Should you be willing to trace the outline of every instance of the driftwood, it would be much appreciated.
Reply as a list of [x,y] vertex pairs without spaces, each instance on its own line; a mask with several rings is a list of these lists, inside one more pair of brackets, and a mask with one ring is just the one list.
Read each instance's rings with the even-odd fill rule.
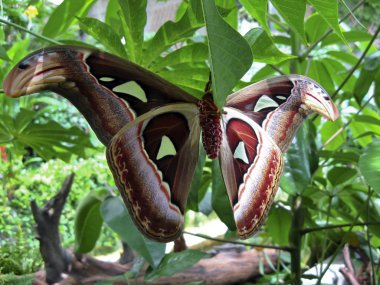
[[[61,285],[94,284],[98,281],[112,280],[115,276],[128,272],[132,267],[132,262],[121,264],[130,260],[131,254],[127,245],[125,245],[125,251],[120,262],[107,262],[101,261],[87,255],[76,255],[70,250],[62,248],[59,233],[59,220],[74,178],[74,174],[70,174],[65,180],[60,190],[41,210],[34,201],[30,202],[34,218],[36,222],[37,238],[40,242],[40,252],[45,264],[45,270],[37,272],[33,284],[38,285],[54,284]],[[150,282],[146,282],[142,272],[135,280],[113,282],[113,284],[136,284],[169,285],[184,284],[196,281],[202,281],[206,284],[236,284],[260,276],[259,263],[263,263],[264,272],[270,272],[271,270],[264,256],[265,254],[272,263],[276,263],[277,255],[276,250],[253,250],[245,251],[245,248],[234,248],[228,250],[221,248],[220,252],[210,258],[204,259],[185,271]],[[176,251],[186,250],[186,243],[183,236],[174,243]]]

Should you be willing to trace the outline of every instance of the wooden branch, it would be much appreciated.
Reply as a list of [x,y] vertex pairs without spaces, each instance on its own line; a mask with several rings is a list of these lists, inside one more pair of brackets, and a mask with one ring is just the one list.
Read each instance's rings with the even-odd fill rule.
[[[126,285],[135,284],[158,285],[174,285],[185,284],[197,281],[203,281],[205,285],[216,285],[239,284],[245,281],[254,279],[260,276],[259,264],[262,263],[265,272],[269,274],[272,270],[265,257],[266,256],[275,266],[278,256],[278,250],[268,249],[259,250],[254,249],[247,251],[223,251],[208,259],[204,259],[185,271],[176,274],[172,276],[167,276],[151,282],[144,281],[144,277],[141,273],[138,278],[127,281],[111,281],[113,277],[127,272],[132,268],[132,263],[122,265],[118,263],[113,263],[100,261],[86,255],[80,260],[76,260],[74,255],[70,274],[55,285],[71,285],[82,284],[86,285],[95,284],[99,281],[105,281],[114,282],[111,284]],[[32,284],[39,285],[46,285],[44,281],[45,273],[42,271],[36,274],[36,279]]]
[[31,201],[31,208],[35,222],[36,222],[37,238],[40,243],[40,252],[45,264],[46,274],[46,283],[51,284],[60,281],[62,273],[67,270],[70,263],[70,258],[65,253],[65,252],[61,246],[59,231],[59,222],[61,214],[74,179],[74,174],[70,174],[65,180],[59,193],[46,203],[43,209],[39,208],[35,200]]

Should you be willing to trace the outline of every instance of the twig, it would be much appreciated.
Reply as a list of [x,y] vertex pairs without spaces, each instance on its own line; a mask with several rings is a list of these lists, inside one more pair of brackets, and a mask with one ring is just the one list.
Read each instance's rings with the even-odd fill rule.
[[355,114],[354,116],[353,116],[339,129],[320,147],[318,151],[322,150],[324,148],[330,143],[340,134],[350,125],[353,120],[354,117],[361,113],[361,112],[369,103],[374,97],[374,95],[372,95],[360,108]]
[[[328,29],[330,30],[328,31],[323,35],[314,43],[300,56],[301,61],[307,57],[315,47],[329,35],[334,31],[332,29]],[[347,13],[345,16],[340,19],[339,23],[343,22],[345,20],[356,10],[362,5],[365,3],[365,0],[362,0],[351,9],[351,12]]]
[[373,43],[377,37],[380,31],[380,25],[379,25],[373,36],[361,56],[356,63],[351,69],[350,71],[342,82],[336,90],[331,97],[333,99],[344,86],[348,81],[352,75],[361,63],[371,47]]
[[[377,284],[376,274],[375,267],[374,263],[375,263],[372,250],[371,244],[370,239],[371,241],[370,235],[370,231],[368,226],[366,229],[367,243],[368,241],[369,259],[370,259],[369,263],[371,267],[372,274],[372,283],[373,285]],[[367,222],[369,219],[370,207],[369,203],[372,201],[368,200],[367,209]],[[368,190],[368,196],[369,194],[370,196],[373,191],[369,185]]]
[[380,226],[380,222],[365,222],[361,223],[353,223],[355,224],[350,223],[338,225],[331,225],[313,228],[306,228],[302,230],[302,235],[304,235],[315,231],[319,231],[332,229],[348,227],[354,226],[352,227],[359,226],[370,226],[372,225],[377,226],[375,225]]
[[62,43],[59,42],[52,39],[39,34],[33,32],[19,25],[8,21],[4,19],[0,18],[0,23],[2,23],[8,25],[25,32],[30,34],[36,37],[49,42],[53,44],[61,45]]
[[195,236],[209,240],[225,243],[229,243],[233,244],[249,246],[257,248],[262,248],[275,249],[287,251],[289,251],[292,249],[289,247],[283,246],[265,245],[257,244],[246,242],[231,240],[222,239],[210,237],[210,236],[202,234],[193,233],[185,231],[184,230],[184,234]]
[[[341,239],[341,241],[339,245],[337,246],[336,250],[332,256],[331,257],[327,265],[319,277],[317,283],[317,285],[320,285],[323,277],[329,269],[332,263],[335,259],[344,243],[349,232],[350,233],[351,232],[354,226],[358,224],[359,223],[353,223],[345,234]],[[360,208],[357,215],[354,219],[356,222],[360,217],[360,212],[361,212],[363,208]],[[370,200],[372,195],[374,191],[373,191],[368,195],[367,200]]]

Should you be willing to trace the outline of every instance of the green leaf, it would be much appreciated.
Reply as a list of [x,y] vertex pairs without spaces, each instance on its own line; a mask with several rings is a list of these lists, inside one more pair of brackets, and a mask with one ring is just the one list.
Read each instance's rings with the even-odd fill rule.
[[120,198],[116,197],[112,197],[103,201],[101,208],[101,213],[106,224],[124,240],[131,248],[137,252],[149,263],[152,268],[156,268],[165,254],[165,248],[167,246],[163,243],[159,243],[148,239],[140,233],[134,224],[124,204]]
[[316,163],[318,159],[315,152],[314,136],[310,134],[311,130],[304,124],[300,128],[294,140],[285,157],[285,162],[284,173],[280,181],[281,188],[286,192],[290,194],[296,194],[294,193],[302,194],[306,189],[311,179],[313,172],[316,168]]
[[[336,121],[332,122],[328,121],[324,123],[321,130],[322,140],[323,144],[324,144],[333,136],[338,132],[343,125],[341,118],[338,118]],[[336,136],[335,136],[333,140],[327,144],[324,148],[326,150],[335,150],[339,147],[346,142],[346,136],[347,136],[346,132],[341,132]]]
[[288,1],[280,0],[270,0],[278,12],[284,19],[288,24],[291,29],[298,35],[303,42],[306,42],[305,38],[304,23],[304,19],[306,8],[306,0],[286,0]]
[[367,146],[367,147],[364,151],[359,160],[359,168],[367,183],[378,193],[380,193],[380,140],[377,139]]
[[[208,54],[208,49],[206,45],[202,43],[193,43],[195,44],[190,44],[176,50],[163,57],[158,58],[150,67],[150,70],[157,72],[168,67],[175,68],[176,65],[185,63],[194,65],[197,63],[201,64],[206,62]],[[188,77],[191,77],[190,73]]]
[[338,12],[338,1],[324,0],[308,0],[309,3],[313,5],[316,10],[323,18],[345,44],[348,45],[348,44],[341,30],[339,25]]
[[[348,32],[343,32],[344,38],[345,36],[346,41],[351,42],[357,42],[370,41],[372,37],[369,33],[362,31],[346,31]],[[341,42],[341,40],[337,34],[331,34],[325,38],[322,42],[321,46],[325,46],[342,43]]]
[[257,21],[265,31],[267,34],[271,34],[270,29],[267,22],[267,18],[268,0],[240,0],[240,2],[252,17],[257,20]]
[[10,61],[11,60],[7,54],[7,53],[4,47],[2,46],[0,46],[0,59],[2,59],[6,61]]
[[97,40],[107,49],[111,52],[121,57],[127,57],[126,51],[125,51],[124,47],[121,42],[121,38],[109,25],[102,22],[94,18],[79,18],[81,28],[88,34],[92,36]]
[[349,64],[351,65],[355,65],[357,63],[358,59],[353,55],[347,52],[343,51],[338,51],[330,50],[332,51],[328,51],[327,54],[332,57],[334,57],[334,58]]
[[273,242],[281,246],[286,246],[289,242],[289,232],[291,228],[292,216],[289,210],[282,207],[272,207],[269,214],[268,218],[266,222],[266,227],[268,234],[272,237]]
[[190,8],[186,12],[179,21],[175,22],[170,21],[161,26],[160,28],[152,39],[144,43],[144,49],[146,52],[143,59],[142,66],[149,67],[156,59],[160,57],[161,53],[167,50],[176,43],[187,40],[193,35],[196,30],[202,26],[202,23],[197,21]]
[[103,222],[100,212],[101,199],[92,192],[90,192],[85,198],[81,200],[76,210],[75,221],[75,253],[87,253],[91,251],[95,246],[96,242],[99,238]]
[[327,32],[328,26],[328,25],[320,15],[316,13],[313,13],[307,20],[305,25],[305,29],[308,42],[309,43],[314,43],[318,40]]
[[230,201],[229,200],[224,182],[220,168],[218,160],[213,160],[212,163],[212,206],[214,210],[222,222],[232,231],[236,230],[236,227],[232,210]]
[[81,17],[87,14],[87,12],[91,6],[91,5],[95,3],[95,0],[64,0],[54,11],[51,15],[43,30],[43,35],[47,37],[51,37],[53,38],[58,36],[65,32],[68,28],[76,22],[76,17]]
[[305,62],[304,63],[305,69],[309,64],[308,69],[309,67],[309,72],[308,76],[313,79],[317,82],[320,82],[326,91],[331,94],[331,93],[335,91],[335,87],[334,82],[332,78],[334,76],[332,76],[324,63],[318,60],[314,60],[309,63]]
[[146,13],[147,0],[119,0],[119,4],[121,8],[122,20],[123,20],[124,34],[129,57],[130,60],[139,63],[141,60],[143,41],[144,43],[144,28],[147,20]]
[[46,160],[56,157],[65,161],[69,161],[72,155],[77,155],[81,157],[85,157],[85,149],[93,147],[90,141],[90,137],[77,127],[65,128],[56,122],[52,121],[48,121],[45,123],[37,123],[33,120],[37,117],[37,113],[22,108],[17,114],[15,118],[5,115],[0,117],[4,123],[0,123],[0,143],[13,143],[20,150],[28,146],[32,148],[38,155]]
[[209,257],[208,254],[200,251],[194,250],[188,250],[176,253],[172,253],[165,255],[160,264],[156,269],[151,272],[147,274],[145,279],[148,281],[152,281],[160,277],[165,276],[171,276],[177,273],[185,270],[190,268],[200,260]]
[[230,94],[232,89],[250,67],[252,63],[252,53],[248,44],[244,38],[236,31],[227,24],[220,15],[216,8],[215,3],[211,0],[201,0],[202,2],[208,38],[209,52],[209,57],[212,79],[213,92],[215,103],[220,109],[224,104],[226,97]]
[[374,81],[376,80],[376,74],[380,69],[380,52],[376,52],[372,54],[371,54],[365,58],[362,69],[361,69],[359,77],[355,84],[354,93],[355,98],[358,103],[361,104],[362,100],[367,93],[368,93],[369,89]]
[[169,70],[165,70],[158,72],[158,76],[159,75],[169,81],[186,91],[190,94],[200,99],[203,97],[206,84],[209,77],[209,69],[205,67],[196,67],[198,66],[193,67],[187,64],[181,66],[179,65],[174,68],[176,69]]
[[276,46],[273,41],[268,35],[262,28],[253,28],[244,36],[251,48],[253,56],[253,60],[257,62],[261,62],[271,64],[277,64],[283,61],[288,59],[295,58],[295,56],[286,54],[280,51]]
[[328,173],[327,176],[332,185],[335,186],[348,182],[352,179],[357,175],[357,173],[356,169],[351,168],[347,167],[338,167],[340,166],[332,168]]

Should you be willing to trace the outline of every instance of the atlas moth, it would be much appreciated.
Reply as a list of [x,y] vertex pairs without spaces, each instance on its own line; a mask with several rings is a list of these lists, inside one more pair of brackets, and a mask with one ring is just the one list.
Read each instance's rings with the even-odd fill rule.
[[278,188],[284,164],[283,156],[302,122],[310,113],[315,112],[334,121],[340,114],[325,90],[317,83],[309,78],[299,75],[287,75],[271,78],[255,83],[228,96],[222,110],[217,108],[209,92],[200,100],[153,73],[133,63],[101,51],[72,46],[56,46],[39,50],[27,56],[10,72],[4,82],[4,91],[8,96],[17,97],[45,90],[49,90],[64,96],[82,113],[99,139],[106,147],[107,160],[120,193],[137,227],[149,238],[163,242],[172,241],[182,234],[186,204],[192,180],[197,164],[201,134],[205,151],[211,159],[219,159],[223,177],[233,212],[238,234],[242,239],[251,236],[265,220]]

